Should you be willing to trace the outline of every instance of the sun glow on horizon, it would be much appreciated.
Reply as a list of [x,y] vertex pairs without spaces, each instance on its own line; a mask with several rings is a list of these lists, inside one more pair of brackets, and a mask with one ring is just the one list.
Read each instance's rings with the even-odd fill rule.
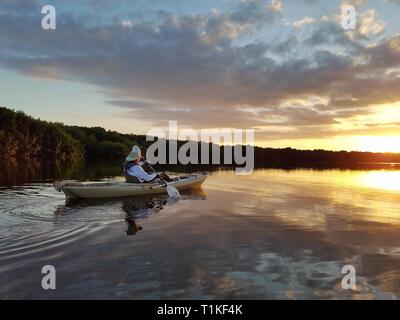
[[382,152],[387,153],[389,152],[400,153],[400,136],[342,136],[340,137],[334,137],[331,139],[298,139],[274,141],[273,140],[267,141],[256,141],[256,145],[263,147],[282,148],[289,147],[302,150],[309,150],[320,149],[336,151],[350,151],[373,152]]
[[361,151],[378,152],[400,152],[400,136],[364,136],[357,138],[359,139],[359,143],[356,149]]

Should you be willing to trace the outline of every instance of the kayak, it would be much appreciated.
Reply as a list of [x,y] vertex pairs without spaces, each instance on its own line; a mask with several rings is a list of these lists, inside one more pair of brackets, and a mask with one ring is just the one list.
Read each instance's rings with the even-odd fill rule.
[[[67,198],[72,199],[111,198],[141,195],[162,194],[167,192],[166,187],[161,183],[156,182],[152,183],[138,183],[116,182],[90,183],[82,183],[74,181],[63,181],[59,182],[55,182],[54,186],[56,190],[64,192]],[[175,187],[176,189],[181,190],[193,189],[199,187],[204,182],[208,175],[207,173],[202,173],[200,174],[192,174],[175,178],[170,182],[168,184]]]

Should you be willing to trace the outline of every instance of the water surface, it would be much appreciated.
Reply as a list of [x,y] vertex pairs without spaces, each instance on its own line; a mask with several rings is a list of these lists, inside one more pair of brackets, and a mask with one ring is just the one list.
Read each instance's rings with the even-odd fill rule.
[[[236,176],[232,171],[212,172],[201,190],[185,193],[179,202],[171,202],[166,196],[66,203],[64,195],[55,191],[49,183],[37,183],[0,189],[0,298],[6,299],[248,299],[394,299],[400,296],[400,171],[278,170],[259,170],[249,177]],[[41,267],[48,264],[53,265],[57,272],[57,290],[47,292],[41,288]],[[355,265],[357,272],[357,290],[343,290],[341,268],[348,264]]]

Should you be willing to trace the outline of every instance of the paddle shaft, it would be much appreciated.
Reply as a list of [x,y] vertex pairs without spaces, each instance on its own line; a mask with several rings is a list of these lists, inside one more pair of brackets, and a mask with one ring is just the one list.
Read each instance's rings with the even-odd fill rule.
[[[167,182],[159,175],[158,179],[159,178],[161,180],[165,187],[168,186]],[[150,165],[151,164],[147,162],[147,164],[151,170],[155,173],[157,173],[154,168]]]
[[[173,198],[177,198],[178,199],[181,197],[179,191],[173,186],[169,184],[159,175],[160,180],[161,180],[164,185],[169,196],[169,197]],[[153,167],[149,164],[148,164],[152,171],[156,173],[156,172]]]

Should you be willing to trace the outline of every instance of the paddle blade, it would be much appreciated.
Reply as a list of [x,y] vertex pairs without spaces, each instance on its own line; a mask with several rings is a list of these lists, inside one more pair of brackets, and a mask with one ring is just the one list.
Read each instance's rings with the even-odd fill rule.
[[170,185],[169,185],[166,187],[168,195],[172,198],[178,199],[182,197],[181,196],[178,190],[174,187]]

